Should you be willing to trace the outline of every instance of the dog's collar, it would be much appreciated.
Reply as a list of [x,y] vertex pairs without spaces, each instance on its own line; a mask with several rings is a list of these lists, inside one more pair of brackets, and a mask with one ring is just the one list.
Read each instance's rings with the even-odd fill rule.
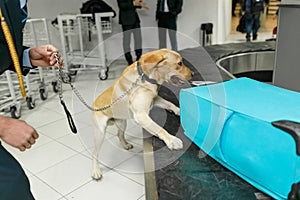
[[143,71],[140,65],[139,61],[137,61],[137,70],[139,75],[141,76],[141,80],[144,82],[145,81],[150,82],[148,83],[159,85],[157,81],[148,77]]

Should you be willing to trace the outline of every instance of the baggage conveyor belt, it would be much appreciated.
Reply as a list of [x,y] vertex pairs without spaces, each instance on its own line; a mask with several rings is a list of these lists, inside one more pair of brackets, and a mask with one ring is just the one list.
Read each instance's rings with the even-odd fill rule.
[[[178,150],[170,151],[162,141],[156,137],[152,137],[144,130],[145,139],[144,140],[145,182],[146,200],[154,200],[158,199],[163,200],[212,200],[216,199],[225,200],[237,199],[250,200],[261,199],[265,200],[273,199],[252,186],[208,156],[185,136],[181,126],[179,117],[167,111],[157,108],[153,108],[150,114],[151,118],[170,133],[182,139],[184,146],[183,150]],[[234,78],[232,75],[216,66],[215,61],[223,57],[234,54],[244,52],[254,51],[275,50],[275,42],[271,42],[230,44],[209,46],[204,48],[200,47],[186,49],[179,52],[184,59],[184,63],[195,72],[193,80],[204,81],[222,82]],[[163,85],[159,92],[160,96],[178,105],[179,89],[169,85]]]

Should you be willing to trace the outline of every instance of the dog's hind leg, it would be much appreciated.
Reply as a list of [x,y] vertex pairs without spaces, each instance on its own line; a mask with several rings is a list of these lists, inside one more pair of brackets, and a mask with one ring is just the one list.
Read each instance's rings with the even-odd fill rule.
[[116,118],[115,123],[118,128],[118,137],[121,143],[124,148],[124,149],[128,150],[133,148],[133,145],[127,142],[127,140],[126,140],[124,135],[127,125],[127,121],[125,120],[117,119]]
[[102,145],[103,141],[105,137],[105,133],[107,125],[107,123],[109,119],[108,117],[99,112],[93,114],[94,122],[97,128],[97,132],[95,129],[94,138],[94,149],[92,157],[93,162],[92,177],[95,180],[100,180],[102,177],[102,171],[101,171],[99,162],[98,157],[100,149]]

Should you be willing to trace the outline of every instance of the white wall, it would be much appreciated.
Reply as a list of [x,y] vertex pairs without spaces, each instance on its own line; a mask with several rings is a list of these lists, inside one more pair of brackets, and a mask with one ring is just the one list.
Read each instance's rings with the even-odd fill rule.
[[[202,23],[213,23],[213,31],[212,40],[213,44],[223,43],[230,32],[231,26],[231,0],[184,0],[182,13],[178,17],[178,37],[179,49],[191,47],[199,45],[200,33],[200,27]],[[52,20],[59,14],[64,13],[79,13],[82,3],[86,1],[84,0],[29,0],[28,6],[30,17],[35,18],[45,17]],[[151,8],[148,10],[138,10],[141,21],[141,26],[144,27],[142,34],[143,34],[143,47],[150,48],[157,48],[158,44],[157,37],[157,25],[155,19],[156,0],[143,0]],[[121,28],[118,22],[118,14],[113,20],[113,33],[109,36],[114,36],[113,39],[109,39],[106,43],[107,56],[110,58],[116,57],[115,52],[121,53],[122,49],[120,45],[122,44]],[[57,31],[53,29],[50,29],[53,36],[52,42],[54,43],[58,42],[59,47],[59,35]],[[118,13],[117,0],[105,0],[105,2],[112,6],[114,10]]]

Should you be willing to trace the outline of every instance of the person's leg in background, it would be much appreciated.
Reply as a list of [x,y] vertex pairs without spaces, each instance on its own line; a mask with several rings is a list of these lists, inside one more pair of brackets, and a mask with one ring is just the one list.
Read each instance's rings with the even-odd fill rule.
[[164,48],[168,47],[167,46],[166,36],[167,32],[167,21],[168,19],[166,18],[166,14],[162,13],[164,14],[161,14],[158,20],[158,27],[159,45],[159,49]]
[[20,165],[17,161],[0,143],[0,199],[3,200],[34,200],[34,198],[30,190],[30,186],[29,181],[24,171]]
[[167,44],[166,39],[166,30],[167,32],[166,28],[158,27],[159,41],[159,49],[166,48]]
[[159,33],[159,49],[166,48],[167,44],[166,46],[166,28],[162,28],[160,26],[158,31]]
[[131,26],[123,25],[122,24],[123,36],[123,49],[125,58],[129,66],[130,65],[133,63],[133,59],[132,58],[130,45],[131,41],[131,35],[132,31]]
[[258,14],[253,14],[253,32],[252,30],[253,35],[252,36],[253,40],[256,40],[257,38],[257,33],[260,26],[260,13],[256,13]]
[[168,22],[168,32],[170,40],[172,50],[176,51],[178,50],[177,37],[177,21],[176,23],[177,17],[171,14],[170,14]]
[[176,51],[178,50],[177,39],[177,31],[175,30],[168,29],[168,32],[170,40],[172,50]]
[[246,14],[245,16],[246,32],[246,40],[249,41],[250,41],[250,39],[252,28],[252,15],[250,14]]
[[135,29],[133,29],[134,43],[135,52],[136,56],[136,62],[141,57],[142,53],[142,36],[140,26],[140,24],[136,24],[135,27]]

